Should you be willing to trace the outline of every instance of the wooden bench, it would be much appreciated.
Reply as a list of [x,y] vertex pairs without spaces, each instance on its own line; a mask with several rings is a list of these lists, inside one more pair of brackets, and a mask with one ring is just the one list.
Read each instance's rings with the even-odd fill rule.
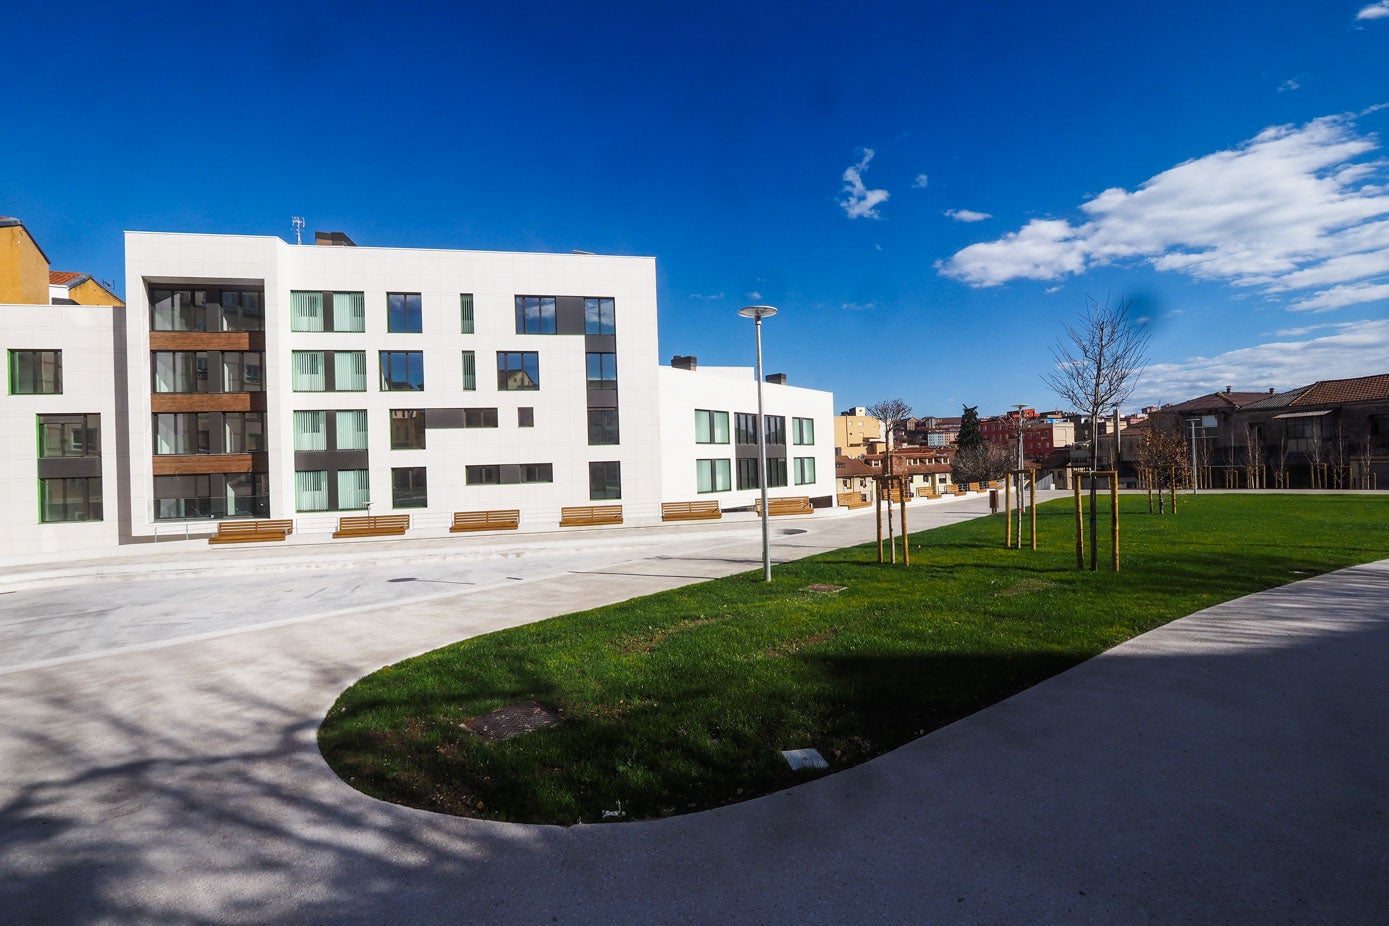
[[953,496],[957,494],[957,487],[953,484],[947,484],[940,489],[940,494]]
[[598,506],[573,506],[561,508],[561,515],[560,526],[586,526],[623,523],[622,505],[600,505]]
[[344,516],[339,518],[338,530],[332,534],[333,538],[381,536],[403,536],[410,527],[410,515],[380,515],[376,516]]
[[508,510],[492,510],[457,512],[453,513],[453,522],[450,528],[450,533],[498,530],[515,530],[519,528],[519,508]]
[[921,493],[926,499],[938,499],[941,497],[939,491],[933,486],[926,486]]
[[853,509],[867,506],[871,504],[865,493],[861,492],[845,492],[837,494],[837,502],[839,506]]
[[[812,514],[814,509],[808,497],[782,497],[768,499],[768,512],[769,516]],[[755,509],[760,516],[762,511],[761,498],[756,500]]]
[[662,521],[668,521],[716,519],[721,519],[722,514],[717,500],[701,501],[670,502],[662,503]]
[[293,530],[293,520],[239,520],[218,522],[218,533],[208,539],[209,544],[283,541]]

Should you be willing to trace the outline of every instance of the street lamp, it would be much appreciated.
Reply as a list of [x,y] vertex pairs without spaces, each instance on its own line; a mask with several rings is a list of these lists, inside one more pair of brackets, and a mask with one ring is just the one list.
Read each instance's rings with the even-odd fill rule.
[[777,309],[770,306],[748,306],[739,310],[739,316],[753,319],[755,323],[757,400],[758,426],[757,435],[761,508],[763,562],[764,582],[771,582],[771,565],[769,539],[769,516],[767,490],[765,423],[763,408],[763,384],[761,330],[762,319],[777,315]]

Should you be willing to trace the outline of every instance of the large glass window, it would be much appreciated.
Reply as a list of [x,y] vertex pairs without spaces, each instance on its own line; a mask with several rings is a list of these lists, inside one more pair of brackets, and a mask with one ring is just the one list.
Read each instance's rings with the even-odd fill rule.
[[588,444],[593,445],[610,445],[619,443],[619,422],[617,409],[588,409]]
[[299,451],[322,451],[328,449],[326,419],[328,414],[324,411],[293,411],[293,422],[294,450]]
[[617,389],[616,353],[603,352],[588,352],[586,356],[587,376],[588,389]]
[[498,376],[498,389],[503,391],[516,390],[530,390],[539,389],[538,352],[497,352]]
[[735,442],[739,444],[755,444],[757,440],[757,416],[753,413],[736,413],[735,418]]
[[331,354],[333,362],[334,376],[334,391],[341,392],[366,391],[367,385],[365,351],[336,351]]
[[529,483],[553,483],[553,463],[536,463],[534,464],[520,464],[520,470],[519,481],[524,484]]
[[154,393],[209,393],[208,366],[207,352],[180,351],[155,351],[152,355],[153,389]]
[[331,294],[332,306],[333,329],[337,332],[365,332],[365,311],[364,294],[360,292],[335,292]]
[[267,447],[266,442],[264,412],[230,412],[224,414],[224,449],[226,453],[248,453],[265,451]]
[[210,453],[210,413],[158,413],[153,415],[154,431],[154,454],[159,455],[185,455]]
[[556,334],[556,299],[552,296],[515,296],[516,334]]
[[703,493],[729,491],[731,487],[731,461],[727,459],[701,459],[696,461],[697,470],[698,492]]
[[321,351],[292,351],[292,390],[298,392],[321,392],[327,390],[327,380],[325,372],[325,353]]
[[500,484],[500,465],[467,465],[465,469],[465,481],[467,485],[491,485]]
[[327,471],[295,471],[296,511],[303,512],[327,511],[329,504],[327,486]]
[[703,444],[729,444],[729,413],[725,411],[716,411],[695,409],[696,443]]
[[620,461],[605,461],[603,462],[590,462],[589,466],[590,488],[590,500],[596,500],[621,499],[621,488]]
[[797,485],[811,484],[816,481],[815,457],[796,457],[794,461],[794,478]]
[[758,460],[754,458],[738,458],[737,463],[737,489],[742,490],[759,488],[760,484],[758,476]]
[[423,391],[423,351],[380,351],[381,391]]
[[40,520],[44,523],[99,521],[103,519],[102,502],[102,481],[100,477],[74,478],[48,478],[39,480],[40,494]]
[[308,292],[294,291],[290,293],[291,313],[291,330],[297,332],[320,332],[324,330],[323,292]]
[[787,472],[786,459],[782,457],[767,457],[768,483],[768,488],[783,487],[787,486]]
[[426,467],[421,467],[392,468],[392,507],[397,508],[408,508],[427,507]]
[[10,376],[9,381],[10,393],[15,395],[62,394],[62,350],[10,350],[9,355]]
[[78,414],[74,415],[45,415],[38,418],[39,458],[72,457],[99,457],[101,452],[100,429],[100,416],[96,414]]
[[152,289],[150,293],[151,305],[151,329],[157,331],[202,331],[206,329],[206,290],[186,290]]
[[425,449],[425,411],[421,409],[390,410],[390,422],[391,450],[409,449]]
[[463,334],[475,334],[474,308],[473,295],[469,293],[460,294],[460,329]]
[[615,333],[614,302],[613,298],[585,298],[585,333],[610,335]]
[[477,387],[476,382],[476,360],[474,351],[462,351],[462,389],[465,391],[475,391]]
[[335,412],[336,450],[368,450],[367,426],[367,412],[363,410],[339,410]]
[[793,417],[793,431],[792,438],[795,445],[811,445],[815,444],[814,427],[814,420],[810,418]]
[[222,352],[223,374],[223,392],[230,393],[263,391],[263,358],[259,352]]
[[786,421],[784,416],[766,416],[766,443],[770,445],[785,444],[785,425]]
[[464,428],[498,428],[498,408],[464,408]]
[[422,320],[421,297],[420,293],[388,293],[388,332],[407,333],[422,333]]
[[247,290],[224,290],[220,292],[221,316],[221,330],[226,331],[259,331],[264,329],[263,297],[261,291]]
[[364,469],[358,470],[341,470],[337,471],[338,510],[360,510],[369,508],[370,503],[369,480],[369,471]]

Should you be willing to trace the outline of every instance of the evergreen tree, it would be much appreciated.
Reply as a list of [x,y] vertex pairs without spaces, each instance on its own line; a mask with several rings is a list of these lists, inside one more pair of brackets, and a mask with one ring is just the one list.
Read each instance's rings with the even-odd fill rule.
[[963,406],[963,413],[957,439],[957,446],[959,450],[977,450],[984,447],[984,441],[980,432],[977,406]]

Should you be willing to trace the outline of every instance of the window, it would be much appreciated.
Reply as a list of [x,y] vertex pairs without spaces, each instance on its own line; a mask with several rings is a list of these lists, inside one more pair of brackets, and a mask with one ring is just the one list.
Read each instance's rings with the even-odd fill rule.
[[337,475],[337,487],[338,493],[337,510],[360,510],[370,508],[369,470],[360,469],[358,470],[338,470]]
[[222,352],[223,371],[222,392],[227,393],[252,392],[263,391],[263,358],[259,352]]
[[367,435],[367,412],[363,410],[337,410],[335,414],[335,437],[337,450],[368,450]]
[[381,391],[423,391],[423,351],[381,351],[380,355]]
[[702,493],[730,491],[731,487],[730,459],[701,459],[696,461],[697,471],[698,492]]
[[48,478],[39,480],[40,496],[40,521],[44,523],[99,521],[103,519],[102,504],[102,481],[100,477],[79,478]]
[[397,508],[418,508],[427,507],[426,467],[392,468],[392,507]]
[[388,293],[388,332],[403,333],[422,333],[422,324],[421,295],[417,293]]
[[324,331],[323,292],[302,292],[292,291],[290,295],[291,311],[291,332],[319,332]]
[[470,465],[465,467],[465,481],[467,485],[491,485],[500,484],[500,466],[494,465]]
[[460,329],[462,334],[471,334],[475,333],[473,294],[460,294]]
[[62,373],[61,350],[11,350],[9,354],[10,366],[10,393],[16,395],[62,394]]
[[327,471],[295,471],[296,511],[303,512],[324,511],[328,510]]
[[208,370],[207,352],[178,351],[156,351],[152,355],[153,389],[154,393],[209,393]]
[[589,462],[590,500],[621,499],[620,461]]
[[739,458],[737,462],[737,486],[739,490],[759,488],[758,469],[758,460],[754,458]]
[[364,292],[336,292],[328,294],[331,298],[333,330],[337,332],[365,332],[365,311]]
[[222,290],[220,295],[222,331],[259,331],[264,329],[264,316],[261,292],[252,290]]
[[474,351],[462,351],[462,389],[465,391],[475,391],[477,387],[476,384],[476,363]]
[[610,335],[615,333],[614,312],[614,300],[610,298],[585,298],[585,334],[593,334]]
[[787,486],[787,474],[786,459],[782,457],[767,457],[768,480],[766,485],[770,488]]
[[811,445],[815,444],[814,431],[814,419],[795,417],[792,419],[793,425],[793,443],[797,445]]
[[516,334],[556,334],[556,298],[551,296],[515,296]]
[[696,443],[703,444],[729,444],[729,412],[695,409]]
[[619,443],[618,409],[588,409],[588,444],[593,445],[610,445]]
[[159,413],[154,415],[154,455],[180,455],[207,454],[211,452],[210,413]]
[[617,389],[616,353],[590,352],[586,354],[587,368],[587,381],[589,389]]
[[179,290],[153,289],[150,294],[151,308],[151,329],[157,331],[206,331],[206,290]]
[[39,458],[84,457],[99,457],[101,452],[100,441],[100,416],[96,414],[79,414],[75,415],[56,415],[38,416],[39,453]]
[[[292,390],[298,392],[321,392],[327,390],[327,381],[325,373],[325,354],[321,351],[292,351]],[[156,392],[158,380],[158,373],[156,379]]]
[[795,484],[800,485],[810,484],[816,481],[815,457],[796,457],[794,461],[794,470]]
[[360,392],[366,391],[366,368],[365,351],[337,351],[331,353],[334,375],[334,391],[341,392],[355,391]]
[[757,444],[757,416],[752,413],[736,413],[735,418],[735,442],[739,444]]
[[261,452],[267,450],[265,431],[264,412],[232,412],[223,414],[224,438],[224,453],[244,453]]
[[294,451],[325,451],[328,447],[326,421],[327,413],[323,411],[293,411]]
[[539,389],[538,352],[497,352],[498,374],[498,389],[504,391],[527,390]]
[[498,410],[494,408],[463,408],[464,417],[463,428],[498,428]]
[[517,426],[523,428],[534,427],[534,407],[518,407],[517,412]]
[[242,473],[238,474],[154,476],[155,514],[156,519],[176,519],[238,517],[269,517],[269,481],[267,473]]
[[553,483],[553,465],[549,463],[537,463],[535,464],[520,464],[520,483]]
[[412,449],[425,449],[425,411],[418,409],[409,409],[405,410],[390,410],[391,450]]
[[766,443],[770,445],[780,444],[785,445],[785,416],[766,416]]

